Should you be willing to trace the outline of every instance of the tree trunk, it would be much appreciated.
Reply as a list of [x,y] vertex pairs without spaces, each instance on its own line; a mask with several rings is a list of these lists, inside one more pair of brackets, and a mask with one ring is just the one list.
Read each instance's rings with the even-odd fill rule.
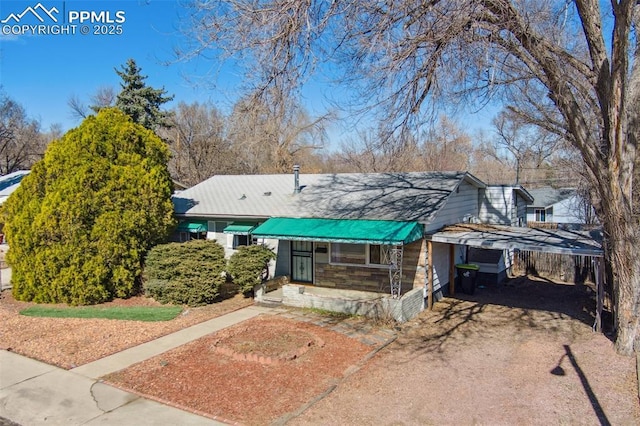
[[610,197],[602,207],[604,214],[603,228],[605,233],[606,255],[606,260],[610,266],[613,277],[613,291],[615,299],[615,324],[617,331],[615,345],[618,353],[626,355],[632,355],[634,351],[640,349],[639,329],[640,303],[640,257],[638,250],[640,243],[638,236],[637,227],[621,199],[622,195],[620,185],[615,185],[612,178],[607,186],[610,191]]

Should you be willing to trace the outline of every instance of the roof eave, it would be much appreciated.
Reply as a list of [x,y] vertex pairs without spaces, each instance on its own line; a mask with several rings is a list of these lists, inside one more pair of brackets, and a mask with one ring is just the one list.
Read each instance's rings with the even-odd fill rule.
[[481,189],[485,189],[488,185],[486,184],[478,178],[473,175],[469,172],[465,172],[463,179],[464,180],[476,187]]
[[515,188],[516,192],[518,192],[527,202],[527,204],[530,204],[534,202],[534,197],[521,185],[517,185]]

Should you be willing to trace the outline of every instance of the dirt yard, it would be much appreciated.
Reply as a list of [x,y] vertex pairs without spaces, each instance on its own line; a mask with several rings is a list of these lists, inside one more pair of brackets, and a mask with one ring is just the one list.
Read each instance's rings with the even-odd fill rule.
[[[250,424],[266,424],[287,419],[289,424],[426,425],[517,424],[640,425],[640,409],[634,358],[616,356],[610,337],[592,332],[594,304],[589,287],[521,278],[495,288],[479,289],[475,295],[445,299],[414,320],[398,328],[397,340],[363,363],[371,348],[328,327],[306,323],[304,313],[292,318],[265,316],[236,326],[134,366],[110,378],[114,383],[171,403],[232,421]],[[120,329],[84,327],[79,323],[18,317],[15,300],[0,300],[0,347],[10,345],[20,353],[60,365],[76,362],[78,354],[60,356],[75,346],[77,352],[115,337]],[[57,353],[49,361],[39,345]],[[137,328],[121,325],[123,332],[134,335]],[[282,417],[284,413],[297,413],[291,417]],[[376,329],[369,324],[367,332]]]
[[593,306],[588,287],[523,279],[518,279],[496,289],[481,289],[465,300],[447,299],[435,305],[435,309],[404,325],[397,341],[379,354],[364,368],[346,380],[332,393],[290,424],[427,425],[514,424],[539,425],[557,424],[584,425],[640,425],[640,412],[634,359],[616,355],[612,343],[606,336],[592,332]]

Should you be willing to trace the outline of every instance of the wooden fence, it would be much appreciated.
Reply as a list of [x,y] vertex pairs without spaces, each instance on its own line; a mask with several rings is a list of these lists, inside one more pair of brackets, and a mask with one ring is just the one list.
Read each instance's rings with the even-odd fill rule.
[[513,272],[517,274],[524,274],[541,275],[553,279],[558,279],[567,282],[571,282],[581,284],[587,282],[595,283],[595,273],[592,256],[579,256],[537,252],[529,251],[520,251],[515,253]]

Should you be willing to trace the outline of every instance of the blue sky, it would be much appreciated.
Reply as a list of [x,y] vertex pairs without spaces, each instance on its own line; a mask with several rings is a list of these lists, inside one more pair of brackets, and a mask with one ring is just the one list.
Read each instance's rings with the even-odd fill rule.
[[[183,40],[178,29],[185,14],[178,1],[158,0],[101,1],[51,0],[11,1],[1,0],[0,8],[0,30],[0,85],[8,95],[24,106],[29,116],[39,119],[45,131],[53,124],[61,124],[64,131],[78,125],[79,121],[73,117],[67,103],[70,96],[74,95],[89,103],[89,97],[100,87],[111,86],[119,90],[120,79],[114,70],[133,57],[148,77],[147,84],[157,88],[164,86],[168,93],[176,96],[168,108],[179,102],[210,102],[226,113],[238,97],[240,80],[238,73],[230,66],[218,69],[216,64],[209,61],[201,60],[165,65],[167,61],[173,61],[173,48]],[[321,114],[326,104],[320,94],[323,89],[313,84],[302,93],[306,96],[301,102],[313,114]],[[494,111],[484,111],[458,120],[466,131],[487,126]],[[69,28],[67,34],[34,35],[31,28],[24,32],[21,25],[44,25],[48,28],[75,24],[74,35]],[[334,144],[345,134],[336,126],[330,130]],[[189,82],[184,76],[209,82],[208,88]],[[79,22],[80,12],[100,14],[83,22]],[[97,35],[92,32],[103,29],[117,31],[123,34]],[[32,8],[44,22],[40,22],[28,8]],[[43,11],[49,11],[56,21],[45,15]],[[88,29],[89,34],[81,34]]]
[[[25,14],[20,21],[10,20],[3,26],[0,38],[0,83],[6,93],[24,106],[30,116],[41,119],[44,129],[54,123],[61,123],[65,131],[79,124],[71,115],[67,102],[71,94],[86,100],[102,86],[112,86],[119,90],[120,79],[114,70],[133,57],[148,77],[147,84],[157,88],[164,86],[168,93],[175,95],[175,102],[212,102],[222,109],[227,108],[233,101],[230,94],[238,80],[232,71],[217,73],[220,90],[204,89],[189,82],[184,76],[206,78],[213,64],[201,61],[163,65],[173,59],[173,49],[181,40],[178,29],[181,11],[176,1],[139,0],[121,1],[1,1],[0,6],[0,21],[12,14],[20,14],[29,6],[34,7],[40,2],[48,11],[55,7],[60,13],[54,14],[60,24],[63,13],[67,20],[70,13],[83,11],[108,12],[110,17],[102,16],[104,21],[117,21],[117,11],[123,11],[125,22],[108,24],[74,21],[75,34],[33,35],[31,31],[24,33],[15,25],[42,24],[30,13]],[[121,25],[121,35],[96,35],[91,33],[102,28],[120,30],[109,26]],[[82,25],[88,25],[90,34],[84,35],[80,33]],[[59,25],[40,13],[48,26]]]

